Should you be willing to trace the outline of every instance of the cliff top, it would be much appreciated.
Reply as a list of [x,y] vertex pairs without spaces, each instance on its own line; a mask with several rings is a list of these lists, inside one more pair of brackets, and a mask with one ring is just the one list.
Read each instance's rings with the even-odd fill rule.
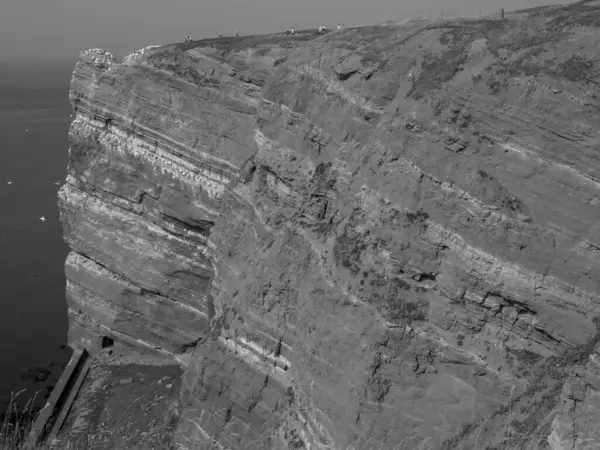
[[[512,76],[536,76],[545,75],[563,77],[571,81],[589,80],[593,69],[589,61],[592,55],[585,57],[577,53],[575,46],[571,50],[557,45],[574,34],[586,33],[585,28],[600,26],[600,2],[596,0],[582,0],[565,6],[542,6],[506,13],[504,20],[494,17],[454,19],[433,22],[418,19],[400,22],[388,22],[382,25],[348,26],[330,31],[322,36],[316,29],[298,30],[295,35],[271,34],[213,38],[145,47],[125,57],[124,62],[151,62],[157,59],[194,49],[227,62],[243,71],[245,64],[233,55],[250,51],[253,56],[264,56],[262,60],[252,62],[273,68],[287,62],[306,63],[311,59],[322,59],[327,47],[336,46],[346,54],[353,51],[351,67],[346,73],[338,73],[340,81],[359,71],[366,79],[382,69],[396,56],[421,53],[425,58],[419,74],[415,74],[415,85],[410,96],[415,98],[432,88],[439,87],[464,68],[464,64],[476,54],[488,53],[498,59],[495,74]],[[93,55],[98,60],[116,62],[110,53],[100,49],[84,50],[83,55]],[[417,47],[402,49],[401,45],[418,36],[421,43]],[[291,52],[311,41],[320,42],[311,46],[309,53]],[[562,58],[566,49],[570,59]]]

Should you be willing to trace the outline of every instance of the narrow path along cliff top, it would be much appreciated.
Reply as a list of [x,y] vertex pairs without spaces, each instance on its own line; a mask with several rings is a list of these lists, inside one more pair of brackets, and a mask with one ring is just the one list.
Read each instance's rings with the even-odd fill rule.
[[600,0],[479,18],[432,22],[422,20],[258,36],[234,36],[147,47],[119,61],[102,49],[83,50],[72,75],[70,97],[73,108],[67,183],[60,189],[58,203],[69,253],[65,265],[70,347],[91,358],[72,362],[64,393],[53,396],[54,414],[38,427],[35,439],[53,441],[56,448],[77,441],[86,448],[397,450],[406,449],[600,449],[600,357],[599,353],[600,279]]

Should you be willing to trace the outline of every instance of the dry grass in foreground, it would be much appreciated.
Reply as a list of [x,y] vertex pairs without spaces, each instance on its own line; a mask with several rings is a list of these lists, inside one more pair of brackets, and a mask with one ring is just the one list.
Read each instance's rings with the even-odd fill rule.
[[[46,443],[29,446],[25,445],[25,441],[37,414],[32,411],[33,398],[20,412],[16,407],[14,400],[21,392],[11,398],[11,406],[10,413],[5,414],[0,431],[0,450],[83,450],[88,448],[87,443],[65,443],[59,447]],[[534,433],[529,436],[522,436],[516,443],[514,439],[515,434],[508,422],[503,430],[495,430],[496,433],[511,437],[512,444],[506,445],[498,444],[491,446],[486,441],[485,436],[478,435],[475,443],[460,442],[455,444],[450,448],[458,450],[523,450],[540,450],[549,448],[546,440],[547,436]],[[384,450],[433,450],[432,444],[429,439],[421,440],[409,437],[390,448],[382,444],[378,447],[370,443],[369,449]],[[189,447],[180,444],[169,446],[169,450],[213,450],[221,447],[214,443],[207,443],[205,439],[200,439],[195,443],[189,441]],[[260,438],[250,443],[244,448],[239,450],[249,450],[251,446],[263,441],[272,442],[268,447],[262,447],[271,450],[282,450],[278,447],[273,446],[272,436],[266,436],[264,440]],[[335,449],[331,447],[324,447],[323,450],[364,450],[354,444],[350,445],[342,449]],[[545,424],[550,424],[553,414],[544,420]],[[588,448],[600,448],[600,443]],[[142,446],[137,446],[135,450],[143,450]]]
[[[458,435],[450,445],[445,446],[445,450],[537,450],[548,449],[547,439],[549,429],[555,414],[551,413],[540,422],[538,428],[530,433],[521,435],[510,422],[511,415],[509,414],[506,422],[482,433],[485,428],[482,423],[475,435],[475,439],[462,439]],[[16,400],[23,390],[12,395],[9,408],[2,418],[0,429],[0,450],[83,450],[89,448],[88,442],[75,442],[61,443],[59,447],[50,443],[42,443],[31,446],[26,446],[26,440],[38,413],[33,407],[37,394],[24,405],[23,409],[18,408]],[[434,447],[428,438],[424,440],[416,437],[407,437],[402,441],[390,447],[370,439],[368,443],[369,450],[433,450],[441,447]],[[213,450],[221,447],[215,442],[207,442],[207,436],[198,423],[192,421],[197,428],[198,434],[187,439],[186,445],[179,444],[169,445],[164,449],[175,450]],[[239,450],[249,450],[257,445],[266,450],[281,450],[274,435],[266,434],[242,446]],[[353,443],[342,449],[335,449],[331,447],[323,447],[323,450],[363,450],[357,443]],[[131,450],[144,450],[143,442]],[[596,443],[588,449],[600,448],[600,443]]]
[[[11,400],[6,412],[1,416],[0,433],[0,450],[9,450],[25,448],[24,444],[30,430],[38,414],[33,407],[38,394],[37,392],[25,405],[21,410],[17,405],[17,399],[24,391],[24,390],[11,394]],[[45,448],[44,446],[38,448],[41,450]]]

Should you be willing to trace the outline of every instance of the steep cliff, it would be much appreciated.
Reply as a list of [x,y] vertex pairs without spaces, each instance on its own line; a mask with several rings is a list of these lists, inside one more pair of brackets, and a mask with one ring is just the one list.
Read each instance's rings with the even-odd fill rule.
[[600,438],[593,424],[599,419],[600,357],[596,352],[600,250],[600,101],[597,97],[600,69],[600,5],[584,2],[546,11],[543,16],[520,14],[501,20],[476,20],[346,28],[325,35],[261,36],[216,39],[148,48],[117,62],[109,53],[96,49],[83,52],[72,76],[71,99],[76,116],[71,126],[69,176],[58,197],[70,253],[66,263],[71,345],[95,351],[110,337],[122,352],[148,352],[176,360],[185,367],[174,443],[201,448],[328,448],[333,449],[474,448],[485,443],[503,448],[537,440],[558,449],[582,448]]

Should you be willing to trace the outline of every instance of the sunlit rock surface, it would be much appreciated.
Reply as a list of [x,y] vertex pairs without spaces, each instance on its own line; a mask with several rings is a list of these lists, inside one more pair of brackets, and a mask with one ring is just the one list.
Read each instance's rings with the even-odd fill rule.
[[346,28],[324,35],[257,36],[201,41],[143,49],[120,62],[99,49],[83,52],[74,71],[70,96],[76,116],[71,126],[69,176],[58,197],[70,253],[66,263],[71,345],[97,350],[106,336],[130,351],[155,352],[185,365],[176,443],[194,442],[207,448],[349,449],[434,448],[478,448],[484,443],[505,448],[538,439],[556,449],[582,449],[596,437],[595,422],[600,421],[595,318],[599,310],[600,250],[600,102],[597,97],[600,43],[598,6],[591,3],[545,11],[544,17],[520,14],[505,19]]

